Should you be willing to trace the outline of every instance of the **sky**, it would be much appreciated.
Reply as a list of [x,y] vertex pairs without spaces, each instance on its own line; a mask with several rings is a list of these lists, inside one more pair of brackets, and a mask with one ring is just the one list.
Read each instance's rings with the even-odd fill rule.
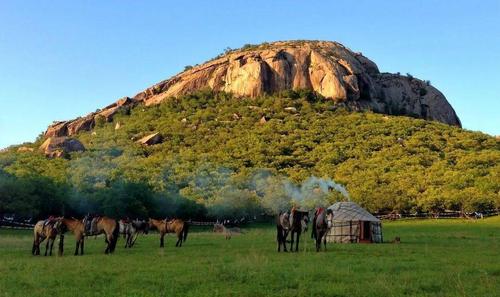
[[500,136],[500,1],[424,0],[403,1],[399,0],[373,1],[282,1],[278,0],[180,1],[20,1],[0,0],[0,148],[33,140],[54,120],[66,120],[81,116],[107,105],[124,96],[132,96],[142,90],[183,70],[185,66],[204,62],[222,52],[226,47],[237,48],[248,43],[256,44],[266,41],[305,39],[337,41],[375,61],[382,72],[410,73],[417,78],[428,80],[445,95],[461,119],[464,128]]

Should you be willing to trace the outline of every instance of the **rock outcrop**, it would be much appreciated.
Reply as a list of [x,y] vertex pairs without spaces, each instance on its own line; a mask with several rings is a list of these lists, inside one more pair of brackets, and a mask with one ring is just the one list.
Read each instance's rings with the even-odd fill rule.
[[85,151],[85,148],[81,142],[75,139],[67,137],[48,137],[45,141],[39,148],[46,156],[50,158],[63,157],[67,156],[69,153],[74,152],[81,151]]
[[157,132],[143,137],[136,142],[146,146],[149,146],[161,143],[163,139],[161,135]]
[[406,115],[461,126],[460,121],[455,112],[442,93],[428,83],[416,78],[386,73],[380,73],[376,64],[361,54],[353,52],[339,43],[323,41],[290,41],[258,45],[233,51],[201,65],[194,67],[149,88],[131,98],[126,97],[96,113],[71,121],[53,123],[46,132],[46,137],[72,135],[79,131],[92,129],[97,117],[101,116],[107,121],[111,121],[114,115],[119,109],[140,103],[147,105],[157,104],[169,98],[208,88],[217,91],[229,92],[237,96],[248,96],[253,97],[289,89],[310,89],[329,99],[360,109],[370,109],[376,112],[397,115]]

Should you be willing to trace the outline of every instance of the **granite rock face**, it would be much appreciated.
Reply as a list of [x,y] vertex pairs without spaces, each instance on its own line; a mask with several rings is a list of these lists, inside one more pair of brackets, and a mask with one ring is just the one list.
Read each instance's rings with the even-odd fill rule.
[[125,97],[98,112],[70,121],[53,123],[46,131],[46,137],[73,135],[82,130],[91,130],[95,124],[96,117],[102,117],[107,121],[111,121],[115,113],[121,108],[126,108],[141,103],[147,105],[157,104],[169,98],[208,88],[213,90],[231,93],[237,96],[245,96],[254,97],[265,94],[270,94],[289,89],[310,89],[329,99],[362,109],[370,109],[376,112],[397,115],[406,115],[441,122],[452,125],[461,126],[460,121],[452,107],[441,92],[427,83],[416,78],[386,73],[380,73],[376,64],[361,54],[352,51],[339,43],[324,41],[290,41],[263,44],[233,51],[215,59],[180,73],[141,92],[132,98]]
[[63,136],[61,137],[48,137],[45,141],[40,147],[39,150],[43,152],[47,157],[52,158],[64,157],[68,155],[68,154],[72,152],[85,151],[85,148],[81,142],[76,139],[71,138]]

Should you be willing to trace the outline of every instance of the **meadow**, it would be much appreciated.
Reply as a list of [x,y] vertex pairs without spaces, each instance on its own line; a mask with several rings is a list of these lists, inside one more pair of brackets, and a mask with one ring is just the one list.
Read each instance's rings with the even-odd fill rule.
[[65,256],[35,257],[30,254],[32,239],[31,232],[0,229],[0,296],[364,296],[500,296],[500,216],[477,221],[451,220],[436,220],[384,222],[384,239],[388,242],[396,236],[401,236],[401,244],[330,244],[326,252],[316,253],[308,233],[298,253],[276,253],[275,229],[270,225],[249,226],[244,234],[234,236],[230,241],[208,229],[192,228],[184,247],[176,249],[173,235],[167,238],[165,248],[160,250],[158,233],[140,236],[133,249],[123,249],[124,241],[121,237],[114,255],[103,255],[104,243],[102,237],[86,239],[85,256],[73,257],[74,244],[72,234],[66,235]]

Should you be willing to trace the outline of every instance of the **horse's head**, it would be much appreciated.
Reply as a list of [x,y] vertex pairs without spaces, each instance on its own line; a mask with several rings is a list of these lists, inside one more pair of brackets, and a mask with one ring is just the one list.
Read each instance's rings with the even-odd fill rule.
[[333,211],[331,209],[327,209],[326,213],[326,217],[327,227],[330,228],[333,226],[333,216],[334,218]]

